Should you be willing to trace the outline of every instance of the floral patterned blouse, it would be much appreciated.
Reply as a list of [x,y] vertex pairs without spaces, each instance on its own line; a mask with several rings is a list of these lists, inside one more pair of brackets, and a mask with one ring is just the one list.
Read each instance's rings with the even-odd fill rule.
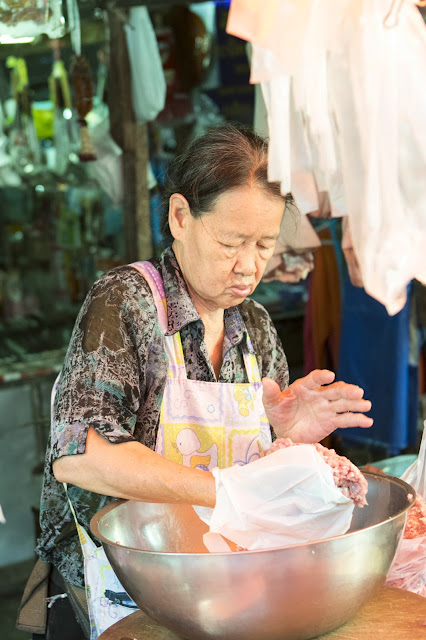
[[[154,450],[168,363],[164,348],[164,340],[150,288],[141,274],[129,265],[110,270],[94,284],[79,313],[63,366],[55,401],[53,425],[46,455],[40,517],[41,531],[36,550],[40,557],[56,566],[66,580],[78,586],[84,586],[83,561],[75,526],[62,484],[56,481],[52,472],[52,462],[61,456],[84,453],[87,432],[90,425],[111,443],[119,443],[136,440]],[[218,382],[237,383],[247,382],[241,346],[249,333],[262,377],[267,376],[277,381],[282,389],[288,385],[288,365],[279,339],[267,311],[253,300],[248,299],[224,312],[225,332],[222,365]],[[163,278],[167,302],[168,335],[180,331],[188,379],[216,382],[216,378],[204,339],[204,325],[193,303],[172,249],[167,248],[160,259],[151,260]],[[88,531],[91,517],[113,499],[69,485],[68,494],[74,506],[78,520]]]

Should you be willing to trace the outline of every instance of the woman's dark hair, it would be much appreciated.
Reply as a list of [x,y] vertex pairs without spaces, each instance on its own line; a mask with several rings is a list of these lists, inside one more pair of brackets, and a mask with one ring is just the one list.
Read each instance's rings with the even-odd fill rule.
[[218,197],[223,193],[231,189],[248,185],[258,186],[272,197],[279,197],[283,199],[283,204],[291,200],[291,195],[282,196],[279,182],[269,182],[267,177],[268,157],[268,142],[245,126],[227,122],[210,128],[200,135],[194,138],[182,153],[174,158],[168,168],[167,178],[163,193],[164,220],[163,231],[165,236],[171,237],[168,227],[168,207],[170,196],[174,193],[181,193],[188,202],[193,218],[199,218],[212,209]]

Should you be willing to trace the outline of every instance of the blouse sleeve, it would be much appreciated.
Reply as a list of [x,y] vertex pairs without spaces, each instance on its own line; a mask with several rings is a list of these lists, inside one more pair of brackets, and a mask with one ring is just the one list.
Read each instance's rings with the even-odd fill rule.
[[147,384],[145,372],[148,353],[156,328],[157,315],[149,286],[140,274],[130,267],[122,267],[106,273],[94,284],[83,305],[75,325],[62,370],[56,394],[51,439],[51,462],[62,455],[84,453],[87,434],[90,425],[108,441],[116,443],[133,440],[138,408],[144,396]]

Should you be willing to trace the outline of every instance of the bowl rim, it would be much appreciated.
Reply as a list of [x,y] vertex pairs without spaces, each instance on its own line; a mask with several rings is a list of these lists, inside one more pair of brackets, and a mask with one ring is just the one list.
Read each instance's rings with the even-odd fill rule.
[[385,523],[389,523],[408,511],[414,504],[416,499],[417,493],[413,487],[399,478],[386,474],[381,474],[368,471],[362,471],[363,475],[367,476],[371,476],[380,480],[387,478],[393,483],[398,485],[407,490],[407,495],[410,494],[414,497],[407,505],[396,514],[381,522],[358,529],[355,531],[345,533],[330,537],[303,543],[299,543],[291,545],[251,550],[210,552],[197,552],[191,553],[143,550],[135,547],[115,543],[101,534],[99,530],[99,525],[102,519],[111,511],[128,502],[145,502],[143,501],[134,501],[126,499],[115,499],[97,512],[90,520],[90,530],[97,539],[101,541],[102,545],[117,547],[124,550],[133,551],[144,554],[153,554],[163,556],[178,556],[182,555],[201,556],[227,556],[231,555],[238,557],[243,554],[266,553],[273,551],[291,550],[316,545],[322,545],[345,537],[346,539],[362,532],[368,531],[380,526]]

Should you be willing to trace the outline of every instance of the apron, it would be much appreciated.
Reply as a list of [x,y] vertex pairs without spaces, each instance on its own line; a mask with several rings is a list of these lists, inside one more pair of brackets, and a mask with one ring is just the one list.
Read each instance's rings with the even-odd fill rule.
[[[189,467],[208,470],[218,467],[224,468],[235,464],[244,465],[262,456],[271,444],[271,432],[262,401],[262,385],[257,362],[249,336],[243,348],[243,357],[249,383],[227,383],[196,381],[187,379],[180,334],[167,337],[167,307],[162,279],[150,262],[138,262],[131,265],[142,274],[151,288],[164,338],[169,364],[164,394],[160,412],[159,426],[155,449],[162,456]],[[97,547],[83,527],[78,522],[70,500],[70,506],[76,525],[83,553],[86,591],[89,612],[91,633],[90,640],[97,640],[100,634],[119,620],[135,611],[138,607],[129,597],[115,575],[102,547]],[[52,394],[52,406],[57,384],[56,382]]]

